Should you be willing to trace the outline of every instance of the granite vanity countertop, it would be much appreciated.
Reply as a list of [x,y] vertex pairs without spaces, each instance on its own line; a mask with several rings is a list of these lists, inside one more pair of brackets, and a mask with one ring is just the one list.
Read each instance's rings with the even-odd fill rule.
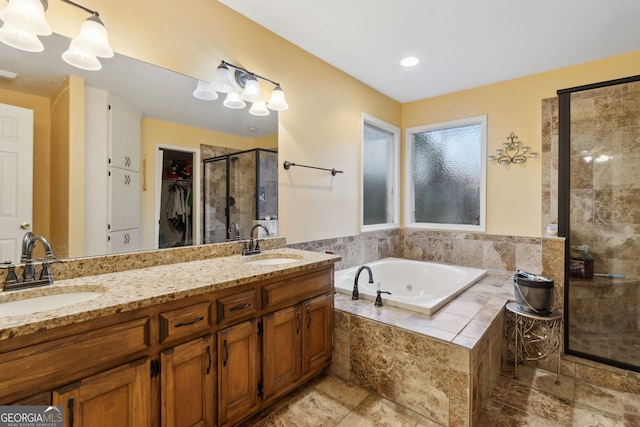
[[[58,281],[52,285],[31,289],[4,292],[0,292],[0,303],[57,293],[104,291],[102,295],[90,300],[51,310],[12,316],[0,317],[0,341],[14,337],[94,319],[111,314],[133,310],[227,288],[246,284],[337,262],[342,258],[337,255],[284,248],[264,251],[260,254],[248,256],[236,255],[146,268]],[[295,261],[283,264],[267,265],[251,264],[246,261],[262,258],[281,258],[295,258]]]

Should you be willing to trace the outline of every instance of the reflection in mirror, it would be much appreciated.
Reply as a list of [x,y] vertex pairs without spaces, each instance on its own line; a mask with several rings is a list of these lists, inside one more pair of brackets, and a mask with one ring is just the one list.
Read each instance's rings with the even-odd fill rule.
[[[277,236],[277,167],[278,161],[277,152],[263,149],[254,149],[210,158],[204,160],[204,243],[243,239],[255,237]],[[262,226],[253,229],[258,224]],[[259,221],[252,221],[253,217]]]
[[640,372],[640,231],[640,181],[637,174],[640,169],[640,85],[640,76],[628,78],[559,91],[560,158],[559,165],[560,186],[559,208],[560,234],[567,237],[565,300],[565,352]]
[[[138,154],[142,205],[140,249],[154,249],[158,236],[154,236],[153,215],[148,213],[158,209],[148,205],[159,203],[159,196],[147,196],[154,193],[156,176],[152,157],[156,144],[163,143],[193,147],[199,152],[202,147],[220,147],[237,152],[259,147],[277,149],[277,112],[261,117],[250,115],[248,109],[234,110],[222,106],[222,101],[201,101],[192,96],[197,84],[196,79],[117,54],[114,58],[103,61],[103,69],[96,72],[79,70],[66,64],[60,57],[70,42],[67,38],[55,34],[42,38],[45,48],[43,53],[29,53],[0,44],[0,104],[19,107],[16,114],[31,110],[33,124],[26,127],[33,130],[32,152],[18,153],[6,149],[5,133],[0,149],[4,164],[18,164],[15,159],[29,157],[27,168],[13,171],[16,182],[26,188],[13,192],[11,196],[26,195],[27,214],[15,214],[12,223],[0,222],[0,251],[3,258],[16,260],[21,236],[28,230],[48,237],[59,257],[85,256],[84,231],[94,219],[84,216],[87,198],[79,197],[74,190],[74,183],[84,181],[93,168],[85,165],[84,157],[97,154],[85,142],[85,134],[80,129],[93,129],[83,108],[85,88],[94,88],[103,92],[108,99],[118,99],[141,115],[141,148]],[[201,192],[201,182],[194,182],[193,192]],[[15,127],[15,135],[26,135],[19,128]],[[201,164],[193,164],[194,177]],[[6,196],[5,191],[2,196],[4,211]],[[14,129],[3,122],[3,129]],[[82,230],[77,227],[81,222],[86,225]],[[85,188],[87,195],[95,189]]]

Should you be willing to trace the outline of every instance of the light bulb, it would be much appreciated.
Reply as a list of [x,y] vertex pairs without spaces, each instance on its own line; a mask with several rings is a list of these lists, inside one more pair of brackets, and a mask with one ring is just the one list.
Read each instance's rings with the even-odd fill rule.
[[268,108],[275,111],[282,111],[288,109],[288,105],[285,99],[284,93],[279,85],[277,85],[272,92],[270,99],[267,105]]

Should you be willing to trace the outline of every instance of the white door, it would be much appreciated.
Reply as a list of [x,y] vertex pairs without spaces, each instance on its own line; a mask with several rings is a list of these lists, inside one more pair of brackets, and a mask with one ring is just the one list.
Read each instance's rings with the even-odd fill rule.
[[11,259],[15,264],[20,262],[22,236],[31,229],[32,214],[33,150],[33,111],[31,110],[4,104],[0,104],[0,263]]

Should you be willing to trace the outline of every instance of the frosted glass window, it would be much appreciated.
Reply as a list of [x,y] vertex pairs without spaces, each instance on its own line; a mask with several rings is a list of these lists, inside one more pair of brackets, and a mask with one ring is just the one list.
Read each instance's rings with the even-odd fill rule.
[[407,187],[410,191],[408,199],[407,214],[407,225],[429,228],[480,231],[484,231],[485,189],[485,132],[486,120],[483,116],[478,118],[408,129]]
[[399,130],[392,126],[371,118],[364,118],[363,123],[362,164],[362,222],[363,230],[386,228],[398,226],[397,214],[398,210],[398,140]]

